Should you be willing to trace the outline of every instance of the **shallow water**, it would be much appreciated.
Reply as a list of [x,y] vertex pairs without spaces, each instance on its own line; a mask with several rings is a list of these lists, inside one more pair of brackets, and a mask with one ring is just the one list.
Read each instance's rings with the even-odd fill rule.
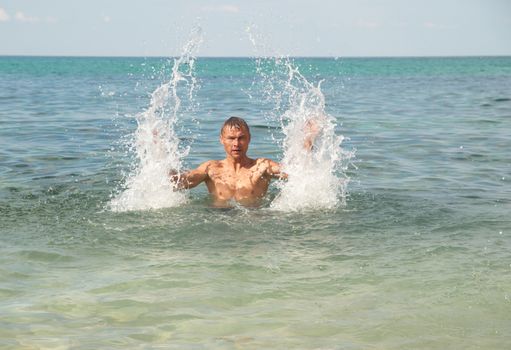
[[[148,107],[151,92],[164,81],[169,72],[160,73],[166,59],[114,58],[56,58],[0,57],[0,333],[0,346],[7,349],[56,348],[90,349],[174,348],[433,349],[503,349],[511,346],[511,219],[511,153],[511,58],[295,59],[302,72],[312,83],[321,80],[328,114],[337,117],[337,132],[349,138],[342,146],[357,153],[347,173],[350,179],[346,204],[329,210],[278,212],[269,209],[212,209],[204,187],[193,190],[188,202],[175,208],[118,213],[107,209],[112,196],[119,192],[135,161],[124,145],[136,127],[135,115]],[[223,157],[217,130],[227,115],[241,115],[252,127],[251,155],[281,159],[283,152],[271,136],[282,137],[279,124],[267,117],[273,110],[253,89],[258,78],[254,59],[197,59],[196,71],[201,87],[196,96],[197,110],[179,116],[178,134],[191,149],[184,166],[194,167],[204,160]],[[277,196],[278,188],[273,186],[268,201]]]

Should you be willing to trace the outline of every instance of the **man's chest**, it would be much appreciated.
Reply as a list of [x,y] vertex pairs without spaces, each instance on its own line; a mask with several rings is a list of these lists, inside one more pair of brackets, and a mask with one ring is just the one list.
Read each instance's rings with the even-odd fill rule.
[[242,190],[250,190],[258,187],[267,183],[268,181],[264,175],[264,172],[260,171],[257,169],[244,169],[237,172],[223,171],[212,171],[209,175],[211,182],[218,188],[223,188],[235,192]]

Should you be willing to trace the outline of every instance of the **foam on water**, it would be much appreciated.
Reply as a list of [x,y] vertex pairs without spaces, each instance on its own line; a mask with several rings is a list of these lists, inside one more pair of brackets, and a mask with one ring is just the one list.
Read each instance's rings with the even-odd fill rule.
[[143,112],[136,115],[137,128],[134,134],[129,148],[135,153],[138,162],[134,170],[127,178],[124,185],[125,189],[111,200],[110,207],[113,211],[121,211],[155,209],[180,205],[187,201],[186,192],[176,191],[174,184],[169,181],[169,172],[173,170],[179,173],[182,168],[182,160],[188,153],[189,149],[180,147],[179,139],[176,133],[176,127],[183,97],[192,102],[198,85],[194,72],[195,54],[202,41],[202,33],[200,28],[195,28],[189,40],[183,48],[182,53],[179,58],[174,59],[171,76],[169,81],[161,85],[152,93],[149,107]]
[[[258,75],[261,79],[266,102],[273,103],[275,107],[269,118],[281,124],[284,136],[282,141],[283,153],[283,158],[281,162],[284,172],[288,174],[288,181],[278,183],[281,191],[271,204],[272,209],[287,211],[329,209],[345,203],[346,189],[349,180],[345,172],[348,163],[355,153],[341,149],[341,143],[345,137],[336,134],[337,120],[325,111],[325,97],[321,90],[321,81],[316,84],[309,82],[300,72],[297,66],[288,57],[282,58],[257,58],[257,69]],[[317,132],[317,136],[314,140],[312,150],[305,145],[305,140]]]

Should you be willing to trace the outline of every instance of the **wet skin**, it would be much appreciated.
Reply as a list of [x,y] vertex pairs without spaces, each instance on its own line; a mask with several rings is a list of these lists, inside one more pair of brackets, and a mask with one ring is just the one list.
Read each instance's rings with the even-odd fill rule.
[[250,142],[250,134],[245,128],[227,127],[221,133],[220,140],[226,153],[226,158],[222,160],[213,160],[202,163],[198,168],[180,175],[172,174],[170,179],[176,183],[178,189],[187,189],[195,187],[204,181],[213,199],[215,206],[228,206],[229,202],[233,200],[245,206],[258,206],[268,189],[271,179],[276,178],[286,178],[287,176],[281,172],[280,164],[269,159],[264,158],[252,159],[247,156],[248,147]]

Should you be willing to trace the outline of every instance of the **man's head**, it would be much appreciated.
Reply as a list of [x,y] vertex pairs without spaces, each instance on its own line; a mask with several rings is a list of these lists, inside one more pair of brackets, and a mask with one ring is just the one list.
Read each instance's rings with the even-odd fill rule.
[[230,117],[224,122],[222,127],[221,130],[221,134],[223,134],[226,129],[230,129],[233,128],[241,130],[241,129],[245,129],[245,130],[250,136],[250,132],[249,127],[245,120],[241,118],[237,117]]
[[231,117],[225,121],[221,129],[220,141],[224,147],[226,154],[236,160],[245,158],[247,153],[250,140],[250,131],[248,125],[242,118],[236,117]]

